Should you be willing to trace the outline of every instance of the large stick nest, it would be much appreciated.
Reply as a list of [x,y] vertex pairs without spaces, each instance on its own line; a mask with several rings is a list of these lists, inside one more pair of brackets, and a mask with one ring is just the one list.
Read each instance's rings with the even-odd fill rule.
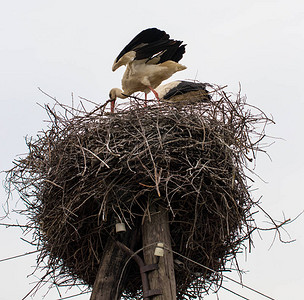
[[[114,114],[105,114],[101,109],[88,113],[83,110],[65,107],[64,114],[45,106],[50,119],[49,127],[35,138],[27,139],[28,155],[15,161],[15,166],[8,174],[8,182],[14,185],[21,195],[27,209],[21,212],[30,218],[29,224],[33,229],[33,241],[40,251],[38,263],[57,285],[79,282],[92,286],[94,282],[106,242],[113,233],[116,221],[126,223],[129,231],[139,227],[151,199],[168,210],[173,250],[181,255],[174,254],[178,299],[201,297],[203,291],[207,291],[212,283],[220,285],[221,272],[228,269],[227,262],[232,260],[247,240],[251,244],[251,232],[255,229],[252,212],[253,202],[250,195],[245,171],[248,161],[254,159],[256,151],[264,151],[258,147],[264,136],[264,127],[270,120],[259,110],[251,106],[239,95],[226,94],[223,89],[210,86],[211,101],[178,106],[156,103],[144,108],[134,99],[129,106],[120,109]],[[126,299],[140,297],[140,274],[130,261],[132,271],[123,288]],[[187,259],[192,260],[220,273],[210,272]],[[134,251],[142,247],[140,237]]]

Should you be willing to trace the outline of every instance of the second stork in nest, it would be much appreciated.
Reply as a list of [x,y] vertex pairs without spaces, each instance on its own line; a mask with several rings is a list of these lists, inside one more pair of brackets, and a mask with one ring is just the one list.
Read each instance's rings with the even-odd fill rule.
[[186,67],[178,63],[185,52],[185,46],[182,41],[172,40],[167,32],[154,28],[149,28],[141,32],[131,40],[131,42],[123,49],[115,60],[112,69],[114,71],[123,65],[126,65],[126,69],[122,79],[122,90],[118,88],[114,88],[110,90],[111,112],[114,112],[115,102],[116,98],[126,98],[135,92],[139,92],[140,91],[145,93],[145,100],[147,99],[147,95],[151,90],[159,101],[158,93],[155,90],[163,81],[171,77],[176,72],[186,69]]
[[191,103],[202,102],[207,102],[211,100],[209,93],[206,88],[207,84],[199,82],[185,81],[181,80],[177,80],[160,86],[155,89],[159,97],[160,101],[167,103],[174,104],[180,104],[182,105]]

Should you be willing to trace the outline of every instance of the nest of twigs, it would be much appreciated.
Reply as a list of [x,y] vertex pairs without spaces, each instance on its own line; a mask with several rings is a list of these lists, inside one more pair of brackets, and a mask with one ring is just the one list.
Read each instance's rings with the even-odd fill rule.
[[[82,283],[92,286],[94,282],[105,245],[109,237],[114,235],[114,225],[118,220],[126,223],[129,231],[139,226],[151,198],[168,210],[173,251],[176,264],[175,271],[178,299],[189,299],[202,296],[202,292],[207,291],[212,284],[219,286],[221,282],[221,273],[229,268],[227,262],[233,260],[246,241],[251,242],[251,232],[255,229],[252,208],[254,204],[249,192],[248,179],[244,173],[248,162],[255,158],[255,152],[260,151],[259,144],[264,136],[265,125],[271,121],[263,112],[247,104],[244,97],[225,93],[223,89],[210,86],[211,100],[184,105],[171,105],[154,103],[145,108],[133,98],[130,105],[120,109],[114,114],[106,114],[102,108],[89,113],[83,110],[64,107],[64,113],[45,105],[50,121],[49,127],[35,138],[27,139],[29,152],[26,157],[16,160],[14,168],[9,172],[7,181],[19,191],[27,209],[21,212],[29,217],[29,224],[33,229],[33,241],[40,251],[38,263],[56,285]],[[140,297],[140,276],[133,262],[129,262],[131,270],[123,288],[126,300]],[[142,247],[140,234],[134,252]]]

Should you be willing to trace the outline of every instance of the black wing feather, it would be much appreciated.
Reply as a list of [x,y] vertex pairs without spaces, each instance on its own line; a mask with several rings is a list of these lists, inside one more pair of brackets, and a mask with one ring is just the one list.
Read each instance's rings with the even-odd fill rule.
[[206,96],[205,97],[210,100],[210,95],[209,95],[207,90],[206,89],[206,84],[187,81],[181,81],[177,86],[173,88],[163,97],[165,99],[163,100],[168,100],[172,97],[178,95],[186,94],[186,93],[194,91],[203,91],[201,92],[206,94]]
[[157,64],[159,64],[164,62],[170,60],[177,62],[180,60],[185,52],[185,45],[181,45],[183,41],[167,40],[162,40],[144,46],[136,51],[136,55],[135,59],[138,60],[143,59],[147,59],[147,62],[156,56],[159,57]]
[[134,57],[138,60],[143,59],[147,59],[147,61],[148,61],[156,55],[167,50],[172,44],[175,41],[171,40],[160,40],[146,45],[137,50],[136,51],[136,57]]
[[166,61],[171,60],[177,62],[180,60],[185,52],[185,45],[181,45],[182,43],[182,41],[173,41],[173,39],[171,45],[168,45],[167,49],[166,50],[163,54],[161,54],[159,63],[162,63]]
[[127,44],[117,57],[115,61],[116,62],[126,53],[133,50],[137,50],[138,46],[140,50],[140,48],[145,46],[145,44],[149,44],[161,41],[164,41],[169,40],[170,35],[163,31],[156,28],[150,28],[145,30],[144,30],[137,35],[131,40],[129,44]]

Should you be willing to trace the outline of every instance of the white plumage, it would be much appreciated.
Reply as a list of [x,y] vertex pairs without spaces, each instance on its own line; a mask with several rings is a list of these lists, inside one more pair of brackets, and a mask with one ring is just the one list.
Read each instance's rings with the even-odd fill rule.
[[155,88],[161,84],[161,82],[171,77],[176,72],[186,69],[186,67],[178,63],[185,52],[185,45],[182,45],[182,41],[178,41],[170,39],[168,34],[164,31],[155,28],[151,28],[143,31],[136,36],[121,52],[115,60],[112,69],[114,71],[122,65],[126,65],[126,69],[122,79],[122,90],[118,88],[114,88],[110,91],[111,109],[113,113],[116,97],[124,99],[135,92],[140,91],[145,93],[145,99],[147,98],[147,94],[152,91],[157,99],[159,98]]

